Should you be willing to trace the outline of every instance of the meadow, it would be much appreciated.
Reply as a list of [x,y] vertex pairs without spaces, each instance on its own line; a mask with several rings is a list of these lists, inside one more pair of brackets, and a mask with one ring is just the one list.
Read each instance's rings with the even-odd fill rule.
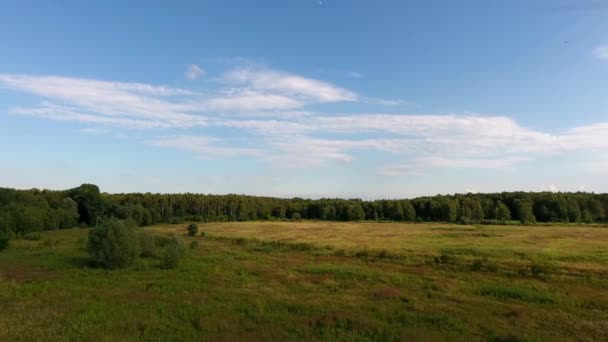
[[160,269],[155,260],[141,259],[136,265],[126,269],[108,270],[91,266],[85,247],[88,229],[48,231],[28,239],[12,240],[10,248],[0,253],[0,340],[89,340],[104,341],[127,340],[235,340],[454,341],[587,341],[608,339],[608,229],[591,225],[539,226],[495,226],[422,223],[335,222],[304,221],[300,222],[243,222],[198,224],[204,236],[186,237],[185,225],[157,225],[138,229],[149,234],[164,235],[179,234],[188,242],[198,240],[183,263],[176,269]]

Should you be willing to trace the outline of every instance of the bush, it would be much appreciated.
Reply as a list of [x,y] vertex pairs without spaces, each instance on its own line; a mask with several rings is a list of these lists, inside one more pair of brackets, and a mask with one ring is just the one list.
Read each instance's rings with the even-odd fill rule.
[[50,239],[46,239],[40,244],[44,247],[53,247],[58,245],[59,243],[59,241],[57,240]]
[[198,248],[198,242],[197,240],[193,240],[190,245],[190,249],[194,249]]
[[471,270],[474,271],[480,271],[482,269],[483,265],[483,261],[480,259],[475,259],[472,264],[471,266]]
[[205,236],[206,238],[206,234],[204,231],[200,233],[200,237],[204,238]]
[[165,236],[156,236],[155,235],[154,240],[156,247],[163,248],[167,246],[171,241],[171,237]]
[[140,253],[139,239],[136,232],[136,228],[132,223],[114,218],[104,219],[99,220],[94,229],[90,230],[87,246],[87,250],[95,262],[108,269],[123,268],[132,265],[137,259]]
[[297,212],[292,215],[292,219],[295,221],[301,221],[302,219],[301,213]]
[[165,269],[170,269],[177,268],[182,259],[184,258],[187,252],[186,248],[182,240],[178,236],[174,235],[170,240],[170,241],[165,248],[163,256],[161,260],[161,267]]
[[543,279],[549,277],[551,273],[555,272],[555,268],[552,264],[547,261],[537,260],[531,262],[530,270],[533,276],[537,278]]
[[456,263],[456,259],[453,255],[445,253],[443,253],[439,256],[434,258],[434,262],[437,264],[454,264]]
[[139,235],[139,240],[141,251],[140,256],[144,258],[153,258],[158,257],[157,238],[149,234],[143,233]]
[[9,246],[9,235],[2,232],[0,232],[0,251],[2,251],[8,248]]
[[194,223],[192,223],[187,226],[188,236],[193,237],[194,237],[197,235],[198,231],[198,225]]
[[26,240],[31,241],[37,241],[41,240],[41,236],[40,233],[36,233],[38,232],[34,233],[30,233],[26,234],[23,238]]
[[355,257],[360,258],[368,259],[369,253],[367,249],[362,249],[364,250],[360,250],[355,253]]

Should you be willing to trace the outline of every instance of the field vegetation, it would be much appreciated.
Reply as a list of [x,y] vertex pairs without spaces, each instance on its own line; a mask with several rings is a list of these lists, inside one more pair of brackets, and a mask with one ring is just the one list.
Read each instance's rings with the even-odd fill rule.
[[[70,229],[41,232],[34,236],[13,238],[0,254],[0,340],[295,340],[392,341],[407,340],[518,341],[605,340],[608,336],[608,230],[598,227],[574,225],[554,226],[465,225],[433,223],[326,222],[305,220],[301,222],[259,222],[199,223],[194,237],[186,223],[133,228],[127,222],[101,223],[94,229]],[[127,238],[138,246],[137,255],[123,267],[104,267],[91,244],[112,231],[118,236],[135,229],[136,239],[126,233]]]

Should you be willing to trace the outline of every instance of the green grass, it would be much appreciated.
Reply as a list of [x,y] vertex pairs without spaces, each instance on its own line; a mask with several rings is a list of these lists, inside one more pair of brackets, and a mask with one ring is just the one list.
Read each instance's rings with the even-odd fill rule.
[[434,340],[491,341],[511,338],[534,341],[577,340],[602,340],[608,337],[608,230],[596,227],[574,226],[563,227],[473,226],[434,224],[304,222],[254,222],[198,224],[207,237],[188,238],[183,225],[156,226],[142,229],[147,233],[167,236],[177,231],[188,243],[196,238],[198,245],[177,269],[162,270],[154,259],[143,259],[131,268],[111,271],[90,267],[85,249],[87,230],[76,229],[40,233],[40,239],[14,240],[8,249],[0,253],[0,340],[209,340],[340,340],[347,341]]

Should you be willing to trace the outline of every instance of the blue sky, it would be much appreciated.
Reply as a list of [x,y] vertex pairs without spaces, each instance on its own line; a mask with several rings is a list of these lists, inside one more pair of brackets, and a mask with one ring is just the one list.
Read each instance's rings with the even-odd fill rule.
[[0,3],[0,187],[67,189],[88,181],[99,185],[103,191],[238,193],[279,196],[389,198],[472,191],[481,192],[512,190],[608,191],[608,45],[608,1],[339,1],[335,0],[251,1],[7,1]]

